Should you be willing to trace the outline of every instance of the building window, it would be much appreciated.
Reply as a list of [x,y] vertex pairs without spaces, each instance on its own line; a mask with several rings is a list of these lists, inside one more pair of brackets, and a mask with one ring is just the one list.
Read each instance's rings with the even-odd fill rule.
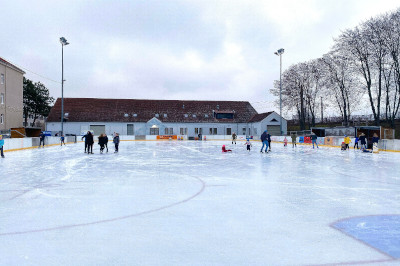
[[195,118],[196,118],[196,114],[193,114],[192,117]]
[[254,128],[253,131],[254,131],[254,135],[257,135],[257,128]]
[[209,130],[209,134],[212,135],[217,135],[217,128],[210,128]]
[[242,135],[246,135],[246,128],[243,128],[242,131]]
[[167,118],[167,114],[164,114],[164,118]]
[[159,128],[150,128],[150,135],[159,135]]
[[3,84],[5,83],[5,78],[4,74],[1,74],[0,83]]
[[4,116],[2,113],[0,116],[0,124],[4,124]]
[[180,128],[180,135],[187,135],[187,128]]
[[184,117],[187,118],[188,116],[188,114],[184,114]]
[[137,114],[136,113],[131,116],[136,117],[137,117]]
[[1,93],[0,98],[0,104],[4,104],[4,93]]
[[155,117],[158,118],[159,116],[159,114],[155,114]]
[[195,134],[202,134],[202,128],[195,128]]
[[213,135],[217,135],[217,128],[213,128]]
[[227,136],[228,135],[232,135],[232,131],[231,128],[227,128],[226,131]]
[[129,117],[129,115],[130,114],[126,113],[124,115],[125,118]]
[[205,114],[204,117],[207,118],[209,117],[208,114]]
[[134,135],[134,125],[132,124],[127,124],[127,135]]
[[173,135],[173,128],[165,128],[165,135]]

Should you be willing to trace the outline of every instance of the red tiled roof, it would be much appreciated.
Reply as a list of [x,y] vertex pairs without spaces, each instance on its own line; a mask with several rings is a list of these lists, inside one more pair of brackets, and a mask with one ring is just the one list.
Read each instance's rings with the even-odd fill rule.
[[[73,122],[146,122],[155,117],[163,122],[202,122],[200,123],[213,122],[245,123],[257,113],[248,101],[197,101],[175,100],[150,100],[128,99],[109,99],[87,98],[64,98],[64,113],[68,113],[68,121]],[[47,119],[47,122],[59,122],[61,119],[61,99],[58,98]],[[228,110],[234,113],[234,119],[215,119],[213,112],[218,110],[217,105],[220,110]]]
[[259,122],[266,118],[268,116],[274,112],[265,112],[267,113],[255,114],[248,122],[250,123],[255,122]]
[[16,66],[12,64],[4,59],[0,57],[0,63],[1,63],[16,70],[17,71],[22,72],[20,73],[25,74],[25,72]]

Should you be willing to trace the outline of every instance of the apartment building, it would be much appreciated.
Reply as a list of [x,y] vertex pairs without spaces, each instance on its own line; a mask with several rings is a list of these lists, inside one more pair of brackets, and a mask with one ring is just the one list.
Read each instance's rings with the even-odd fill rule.
[[23,76],[25,72],[9,62],[4,59],[0,57],[0,131],[10,130],[10,128],[21,127],[23,126]]

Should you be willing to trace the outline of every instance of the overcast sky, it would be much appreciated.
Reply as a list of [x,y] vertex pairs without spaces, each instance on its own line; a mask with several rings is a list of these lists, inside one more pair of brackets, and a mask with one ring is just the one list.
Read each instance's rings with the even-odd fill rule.
[[30,1],[11,0],[1,2],[1,21],[0,56],[25,70],[27,79],[44,83],[54,98],[61,97],[61,45],[58,38],[64,36],[71,44],[64,47],[64,97],[200,100],[234,100],[249,101],[259,112],[278,110],[273,104],[275,98],[269,92],[274,80],[279,80],[279,58],[273,53],[280,48],[284,48],[283,69],[293,64],[319,57],[328,52],[335,38],[345,29],[352,28],[368,18],[400,7],[399,0],[259,0],[223,0],[175,1],[159,0],[67,1]]

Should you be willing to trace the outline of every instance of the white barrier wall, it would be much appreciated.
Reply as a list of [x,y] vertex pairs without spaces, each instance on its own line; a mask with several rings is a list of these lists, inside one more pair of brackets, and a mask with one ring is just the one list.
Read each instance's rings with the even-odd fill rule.
[[[5,140],[4,151],[22,149],[26,148],[37,147],[39,143],[39,138],[15,138],[11,139],[7,138],[3,140]],[[398,139],[388,140],[384,139],[379,141],[379,150],[396,151],[400,151],[400,140]],[[317,143],[320,144],[330,146],[340,146],[344,139],[345,138],[341,137],[321,137],[317,139]],[[231,136],[227,135],[203,135],[203,139],[210,140],[222,140],[231,141]],[[60,137],[46,137],[45,145],[60,145]],[[291,143],[291,136],[272,136],[271,140],[275,142],[283,142],[285,138]],[[120,140],[125,141],[131,141],[136,140],[136,136],[120,135]],[[146,140],[157,140],[157,136],[151,135],[147,135],[142,137]],[[70,143],[75,141],[75,137],[67,136],[65,142]],[[247,136],[243,135],[239,135],[237,140],[245,140]],[[352,142],[350,143],[350,147],[354,147],[355,138],[351,138]],[[331,138],[330,145],[325,142],[325,138]],[[187,140],[187,136],[178,136],[182,139]],[[77,135],[77,141],[81,141],[81,137]],[[108,142],[112,143],[112,137],[110,137]],[[258,142],[258,139],[254,140],[254,138],[252,141]],[[95,138],[95,143],[97,143],[97,138]],[[299,143],[299,138],[297,138],[297,143]]]

